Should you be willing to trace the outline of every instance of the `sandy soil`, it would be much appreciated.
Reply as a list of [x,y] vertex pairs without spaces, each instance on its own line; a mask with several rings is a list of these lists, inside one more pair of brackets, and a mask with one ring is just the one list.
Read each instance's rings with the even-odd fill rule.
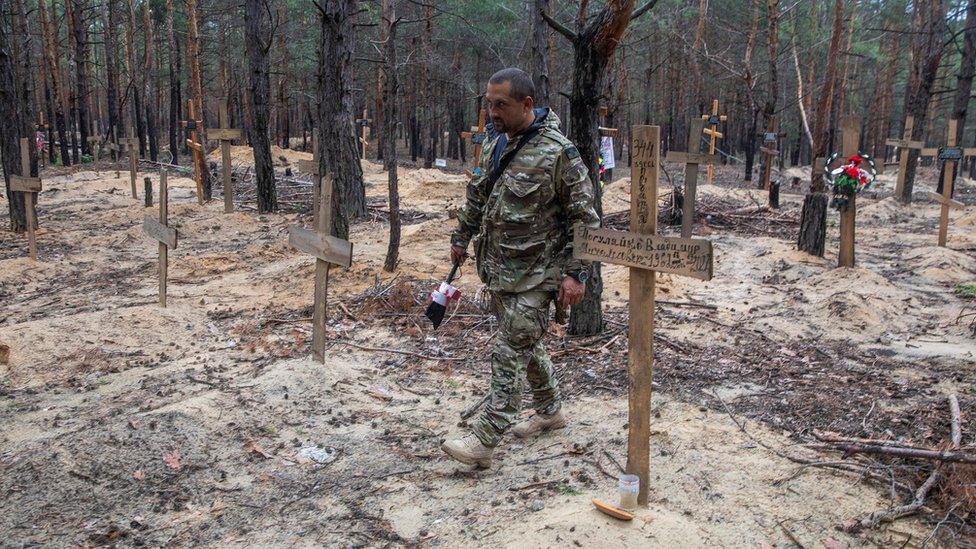
[[[307,213],[222,213],[222,200],[197,207],[192,179],[170,177],[170,220],[180,233],[179,248],[170,252],[169,308],[156,307],[156,244],[142,234],[143,206],[128,196],[128,173],[82,171],[47,177],[40,202],[40,262],[29,262],[23,237],[0,232],[0,346],[9,347],[9,358],[0,365],[0,536],[14,544],[330,545],[533,546],[844,546],[921,544],[940,517],[925,515],[866,532],[848,533],[838,527],[894,501],[886,490],[855,475],[799,464],[782,456],[831,462],[841,456],[804,447],[804,433],[817,429],[935,444],[946,438],[945,392],[958,392],[965,413],[972,413],[976,339],[958,315],[967,304],[953,288],[976,281],[976,213],[953,213],[948,249],[935,247],[937,208],[923,200],[908,207],[882,195],[860,202],[857,269],[836,269],[837,215],[832,211],[825,259],[798,253],[788,236],[715,229],[706,218],[697,230],[715,242],[715,278],[708,283],[662,275],[657,298],[677,303],[658,307],[650,506],[631,524],[618,523],[592,510],[591,497],[615,500],[617,464],[626,460],[626,339],[627,269],[604,268],[609,335],[593,344],[563,336],[556,327],[546,341],[565,381],[571,427],[528,443],[506,438],[493,468],[477,472],[444,459],[438,447],[443,438],[466,428],[457,416],[484,394],[493,321],[468,305],[437,334],[422,323],[423,295],[444,272],[451,211],[463,203],[465,178],[432,170],[400,170],[400,190],[405,220],[398,272],[382,272],[388,229],[380,214],[353,225],[354,267],[334,270],[330,282],[330,346],[324,366],[309,359],[313,262],[286,246],[288,224],[310,224]],[[376,212],[385,208],[386,175],[376,163],[364,162],[368,196]],[[700,200],[763,201],[759,191],[716,185],[700,189]],[[629,208],[628,180],[607,185],[604,210],[609,214]],[[469,267],[460,282],[469,304],[480,286]],[[294,165],[308,153],[275,150],[278,168]],[[795,214],[803,196],[784,194],[784,212]],[[304,457],[311,446],[321,449],[325,464]],[[718,169],[716,181],[734,181],[733,171]],[[971,204],[973,185],[967,184],[959,197]],[[249,151],[237,147],[235,161],[247,163]],[[964,444],[974,440],[967,423]]]

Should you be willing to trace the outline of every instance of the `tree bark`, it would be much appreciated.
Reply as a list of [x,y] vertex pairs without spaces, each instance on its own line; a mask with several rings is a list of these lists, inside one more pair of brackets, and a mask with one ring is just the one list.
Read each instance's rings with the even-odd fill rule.
[[257,206],[259,212],[271,212],[277,209],[276,191],[268,130],[270,107],[270,76],[269,57],[272,40],[270,28],[268,0],[245,0],[245,39],[249,73],[250,91],[249,95],[252,120],[248,137],[253,151],[257,184]]
[[390,222],[390,238],[384,268],[387,272],[393,272],[396,268],[398,260],[401,232],[396,141],[393,129],[396,127],[398,115],[396,102],[399,85],[397,73],[396,30],[397,25],[396,10],[396,0],[382,0],[384,34],[384,50],[385,56],[383,80],[385,85],[383,92],[385,96],[383,114],[384,118],[383,123],[384,132],[389,132],[389,137],[384,140],[386,150],[383,156],[388,175]]
[[317,103],[320,164],[320,173],[332,173],[335,189],[333,196],[333,216],[334,234],[344,239],[348,238],[349,219],[365,216],[365,191],[355,130],[350,79],[352,72],[351,64],[355,42],[353,18],[357,11],[357,2],[353,0],[319,0],[317,5],[320,13],[321,31],[318,44]]
[[[30,73],[29,41],[30,35],[26,33],[18,34],[20,15],[22,11],[22,0],[17,7],[8,0],[0,0],[0,118],[8,123],[0,124],[0,156],[10,219],[10,229],[17,233],[23,233],[27,227],[24,194],[11,192],[9,187],[10,176],[16,174],[21,175],[21,169],[19,139],[22,135],[24,123],[20,120],[24,114],[30,112],[31,106],[24,104],[24,91],[30,92],[29,80],[25,82],[19,77],[18,72]],[[17,68],[19,63],[26,63],[26,67]],[[22,44],[19,48],[15,41],[19,38]]]
[[[827,61],[815,115],[813,135],[814,145],[812,152],[813,160],[827,155],[829,135],[827,123],[832,104],[834,82],[836,74],[836,61],[840,46],[840,41],[843,30],[843,0],[835,0],[833,26],[828,50]],[[821,171],[812,168],[810,191],[804,200],[801,216],[800,229],[798,237],[798,249],[819,257],[823,257],[826,237],[826,217],[828,200]]]
[[[956,139],[959,146],[963,146],[969,101],[972,93],[973,80],[976,69],[976,0],[968,0],[966,10],[965,31],[963,35],[963,47],[953,104],[952,118],[957,120],[957,132]],[[963,167],[961,163],[954,172],[954,178],[958,178]],[[943,178],[941,176],[938,181],[938,188],[937,192],[942,193]],[[951,188],[955,190],[956,184]]]
[[205,158],[206,142],[207,144],[205,107],[203,97],[199,58],[199,41],[196,8],[196,0],[186,0],[187,17],[187,61],[190,73],[190,95],[199,110],[198,115],[204,122],[198,133],[201,145],[204,149],[204,153],[200,154],[198,162],[204,201],[212,200],[212,184],[209,170]]
[[[911,86],[905,93],[905,114],[914,116],[915,124],[911,135],[911,140],[923,140],[926,124],[929,119],[929,108],[935,82],[944,48],[944,40],[947,29],[946,18],[947,4],[945,0],[919,0],[916,4],[917,15],[914,29],[915,45],[912,58],[914,62],[909,81]],[[908,158],[901,201],[906,204],[911,202],[918,156],[917,150],[908,150]]]
[[174,11],[173,0],[166,0],[166,15],[168,56],[169,106],[168,128],[169,142],[172,163],[178,165],[179,148],[178,139],[180,98],[179,83],[179,55],[174,34]]
[[73,21],[73,34],[76,63],[76,101],[77,121],[80,132],[81,149],[83,154],[92,155],[90,144],[88,142],[89,132],[89,115],[87,106],[89,98],[88,81],[88,45],[87,28],[84,24],[84,13],[88,8],[88,0],[69,0],[73,5],[72,13]]
[[527,5],[531,22],[531,44],[532,74],[536,89],[535,105],[547,108],[550,104],[550,83],[548,57],[549,51],[547,34],[548,28],[542,16],[542,12],[549,12],[551,0],[527,0]]
[[[594,190],[596,211],[602,220],[602,193],[600,188],[598,163],[600,142],[598,128],[598,110],[600,98],[594,90],[604,90],[608,64],[627,30],[635,5],[635,0],[621,0],[608,3],[587,22],[585,9],[580,9],[575,34],[544,13],[545,19],[556,31],[571,40],[574,52],[573,81],[570,97],[570,138],[577,147],[589,170],[589,174]],[[571,309],[569,331],[575,335],[591,335],[599,333],[603,327],[601,300],[603,285],[600,263],[594,262],[582,302]]]
[[423,3],[424,29],[421,38],[421,49],[423,53],[423,59],[420,65],[420,84],[424,99],[424,107],[420,120],[420,137],[423,154],[423,168],[432,168],[436,152],[437,138],[434,117],[437,105],[434,96],[434,90],[430,73],[430,69],[434,62],[432,45],[434,6],[433,2]]
[[137,62],[135,36],[136,17],[135,0],[128,0],[128,16],[126,22],[126,67],[129,78],[129,89],[133,98],[131,113],[132,119],[132,127],[125,130],[134,129],[135,136],[129,135],[129,137],[138,137],[139,151],[140,157],[146,157],[146,149],[145,126],[143,120],[143,107],[142,103],[143,95],[144,70],[141,70]]
[[[118,50],[116,31],[117,19],[116,0],[106,0],[103,12],[103,19],[105,51],[107,108],[108,112],[108,127],[105,134],[111,139],[119,136],[120,124],[118,97],[119,89],[119,84],[117,54]],[[113,153],[113,159],[117,159],[117,153]]]
[[281,60],[277,85],[277,121],[276,125],[279,144],[284,149],[289,148],[290,127],[288,89],[288,68],[290,64],[287,43],[290,38],[285,26],[287,22],[287,4],[283,2],[279,5],[278,40],[279,55]]
[[144,45],[143,78],[143,86],[145,102],[145,111],[146,129],[149,158],[153,161],[158,161],[158,128],[159,96],[157,92],[157,69],[154,51],[154,31],[150,15],[150,2],[144,1],[143,7]]
[[55,121],[58,134],[60,157],[62,164],[66,166],[71,165],[68,146],[69,139],[66,116],[64,107],[65,101],[65,88],[61,74],[57,49],[57,42],[44,0],[38,2],[40,20],[44,39],[43,53],[47,73],[49,77]]

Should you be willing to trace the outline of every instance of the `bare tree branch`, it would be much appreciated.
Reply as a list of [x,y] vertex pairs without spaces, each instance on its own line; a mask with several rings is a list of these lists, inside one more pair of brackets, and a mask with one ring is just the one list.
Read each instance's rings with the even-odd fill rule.
[[655,6],[658,0],[649,0],[646,4],[639,8],[634,11],[631,16],[631,21],[635,20],[649,11]]
[[553,18],[544,10],[540,10],[542,17],[552,29],[561,34],[571,41],[575,41],[577,37],[577,34]]

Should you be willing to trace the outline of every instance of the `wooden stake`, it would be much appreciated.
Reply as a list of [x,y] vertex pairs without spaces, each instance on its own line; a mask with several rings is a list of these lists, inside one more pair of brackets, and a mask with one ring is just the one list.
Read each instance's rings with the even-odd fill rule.
[[[848,206],[840,212],[840,244],[838,262],[838,267],[854,267],[855,263],[856,194],[851,194]],[[842,149],[843,163],[848,158],[858,153],[860,130],[858,119],[852,117],[846,117],[842,124]]]
[[242,131],[239,129],[230,128],[228,109],[226,100],[221,102],[219,110],[220,128],[210,131],[210,137],[220,140],[221,147],[224,200],[224,209],[225,213],[230,213],[234,211],[234,192],[232,184],[231,148],[231,140],[242,138]]
[[900,197],[903,192],[909,155],[912,149],[921,151],[925,145],[920,141],[912,141],[911,137],[914,125],[914,117],[909,114],[906,119],[903,135],[903,139],[899,140],[891,139],[886,140],[886,145],[900,148],[897,155],[899,155],[898,164],[899,168],[896,183],[895,196]]
[[461,133],[461,137],[471,142],[474,146],[472,157],[472,169],[467,170],[468,177],[472,177],[478,175],[480,158],[484,142],[486,138],[485,128],[486,120],[486,110],[483,108],[479,110],[478,126],[471,126],[471,131]]
[[167,306],[166,296],[167,292],[168,264],[168,248],[177,248],[178,240],[177,230],[168,226],[168,173],[164,170],[160,173],[159,198],[159,213],[158,220],[149,215],[144,216],[143,229],[149,236],[158,241],[158,251],[159,303],[162,308]]
[[360,139],[361,147],[361,158],[366,159],[367,139],[367,134],[369,125],[372,120],[367,118],[368,111],[364,106],[362,118],[355,121],[361,128],[361,135]]
[[[947,235],[949,220],[949,211],[950,207],[957,207],[962,204],[958,202],[953,205],[952,194],[956,163],[958,162],[947,157],[944,159],[945,165],[943,180],[943,194],[939,196],[941,205],[938,240],[939,247],[945,247],[947,243]],[[958,121],[952,118],[948,123],[947,149],[957,149],[957,144],[956,137]],[[940,151],[940,157],[948,156],[942,151]],[[960,158],[962,153],[960,150],[959,154]]]
[[766,132],[762,133],[763,143],[759,150],[763,156],[763,169],[761,179],[763,189],[769,191],[771,186],[771,175],[773,158],[779,154],[777,146],[778,139],[782,136],[778,131],[778,119],[773,117]]
[[684,191],[681,234],[683,238],[691,238],[695,214],[696,190],[699,164],[704,164],[717,162],[718,158],[715,154],[704,154],[700,152],[700,143],[706,120],[692,120],[689,127],[688,152],[668,151],[666,157],[667,162],[685,163]]
[[187,114],[189,119],[183,122],[184,127],[190,131],[190,138],[186,140],[188,146],[192,151],[194,170],[194,177],[196,184],[198,202],[199,206],[204,204],[204,198],[202,184],[202,170],[204,167],[202,154],[203,150],[202,146],[199,142],[199,128],[202,127],[202,120],[196,118],[193,100],[188,98],[187,103]]

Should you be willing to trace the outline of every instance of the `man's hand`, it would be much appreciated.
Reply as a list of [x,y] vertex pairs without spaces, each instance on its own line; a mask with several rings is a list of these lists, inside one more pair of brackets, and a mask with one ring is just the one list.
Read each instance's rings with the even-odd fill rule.
[[452,264],[462,265],[467,256],[466,249],[452,244],[451,249],[451,256]]
[[581,283],[571,276],[565,276],[562,280],[559,289],[557,299],[560,303],[571,306],[576,305],[582,300],[585,290],[585,283]]

